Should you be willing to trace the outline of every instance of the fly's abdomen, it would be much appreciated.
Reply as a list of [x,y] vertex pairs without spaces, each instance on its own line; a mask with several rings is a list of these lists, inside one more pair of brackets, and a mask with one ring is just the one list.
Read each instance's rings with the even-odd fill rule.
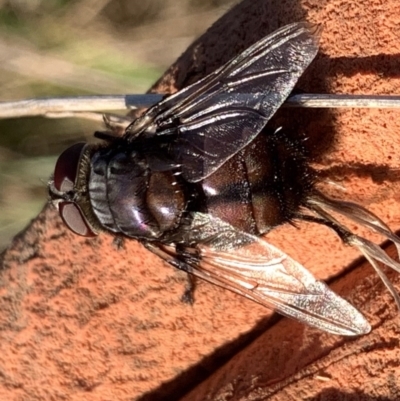
[[247,232],[259,235],[267,232],[275,226],[291,220],[301,205],[311,186],[311,178],[300,141],[289,140],[282,130],[275,133],[262,133],[249,145],[229,160],[214,173],[205,179],[202,183],[208,213],[222,219],[237,228]]
[[185,205],[184,194],[171,171],[163,172],[151,172],[147,166],[135,152],[118,152],[111,155],[102,154],[101,150],[92,156],[89,184],[89,196],[93,211],[102,226],[114,232],[123,234],[130,237],[146,239],[150,240],[159,238],[166,232],[175,228],[179,223]]
[[251,191],[250,183],[247,178],[246,167],[240,152],[240,154],[230,159],[213,174],[203,180],[202,187],[205,197],[205,201],[206,211],[212,215],[221,219],[230,224],[247,232],[255,233],[257,229],[252,210]]

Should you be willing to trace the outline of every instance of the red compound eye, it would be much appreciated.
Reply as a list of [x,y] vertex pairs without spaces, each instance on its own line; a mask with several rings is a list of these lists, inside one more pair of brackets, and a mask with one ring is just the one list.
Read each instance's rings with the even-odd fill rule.
[[77,143],[64,151],[59,157],[56,164],[54,174],[54,185],[57,190],[61,192],[67,192],[73,190],[75,183],[78,171],[80,159],[84,149],[86,145],[85,143]]
[[58,206],[60,215],[62,219],[69,229],[75,233],[82,236],[89,237],[93,237],[97,235],[97,234],[93,232],[91,228],[78,205],[72,202],[60,202]]
[[[64,151],[59,157],[56,164],[54,174],[54,187],[60,192],[65,194],[75,189],[76,180],[79,168],[80,160],[86,145],[85,143],[77,143]],[[70,230],[79,235],[87,237],[92,237],[97,235],[92,229],[77,203],[70,201],[60,201],[58,204],[58,210],[63,221]]]

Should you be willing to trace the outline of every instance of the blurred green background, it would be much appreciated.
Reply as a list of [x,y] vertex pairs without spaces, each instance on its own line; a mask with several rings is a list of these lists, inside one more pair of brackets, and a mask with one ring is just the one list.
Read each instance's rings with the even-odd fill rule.
[[[37,97],[91,94],[126,94],[143,93],[186,48],[238,0],[0,0],[0,101],[6,101]],[[0,250],[5,248],[15,234],[25,227],[29,221],[39,212],[47,200],[46,182],[53,170],[56,159],[63,149],[73,143],[90,138],[94,130],[104,128],[93,122],[79,119],[20,118],[0,121]]]

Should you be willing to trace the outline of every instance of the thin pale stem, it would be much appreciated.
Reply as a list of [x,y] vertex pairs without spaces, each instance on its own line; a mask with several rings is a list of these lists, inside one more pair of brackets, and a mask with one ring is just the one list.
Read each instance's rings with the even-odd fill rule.
[[[76,117],[87,118],[84,113],[89,112],[99,112],[132,109],[151,106],[161,100],[163,96],[156,94],[145,94],[143,95],[107,95],[85,96],[33,99],[24,100],[9,102],[0,102],[0,118],[15,118],[31,116],[40,116],[56,118],[59,113],[59,118],[70,117]],[[288,107],[329,108],[400,108],[400,96],[356,95],[307,94],[306,94],[297,94],[289,97],[283,106]],[[89,118],[92,114],[86,114]]]

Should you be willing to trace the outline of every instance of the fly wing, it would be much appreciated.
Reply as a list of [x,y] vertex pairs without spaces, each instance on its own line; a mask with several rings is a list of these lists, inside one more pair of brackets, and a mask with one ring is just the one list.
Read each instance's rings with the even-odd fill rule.
[[198,243],[196,247],[187,249],[186,254],[176,256],[189,266],[186,270],[195,275],[212,283],[228,289],[263,305],[273,309],[282,314],[331,333],[342,335],[356,335],[365,334],[370,331],[370,325],[366,320],[353,306],[330,290],[326,284],[317,280],[300,264],[272,245],[260,238],[237,230],[228,224],[207,214],[195,213],[188,239],[190,238]]
[[140,130],[168,137],[168,144],[164,148],[170,159],[182,166],[183,177],[190,182],[196,182],[208,176],[254,139],[285,100],[306,68],[314,58],[318,50],[318,30],[304,23],[295,23],[286,26],[260,40],[212,74],[169,97],[154,106],[141,118],[134,122],[128,130],[126,136],[135,136]]

